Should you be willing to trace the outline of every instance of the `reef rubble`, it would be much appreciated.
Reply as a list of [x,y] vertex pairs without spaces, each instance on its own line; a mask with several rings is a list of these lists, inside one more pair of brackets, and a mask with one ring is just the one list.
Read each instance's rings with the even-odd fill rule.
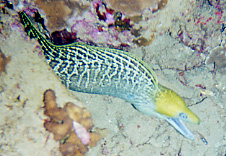
[[72,156],[70,155],[83,156],[88,150],[88,149],[97,145],[97,143],[101,138],[100,134],[96,133],[97,132],[92,132],[93,124],[91,116],[87,109],[81,108],[70,102],[66,103],[63,108],[57,106],[55,92],[49,89],[44,92],[44,96],[43,100],[44,104],[44,114],[49,118],[45,120],[44,125],[45,129],[53,134],[56,141],[59,141],[60,145],[59,149],[63,156]]

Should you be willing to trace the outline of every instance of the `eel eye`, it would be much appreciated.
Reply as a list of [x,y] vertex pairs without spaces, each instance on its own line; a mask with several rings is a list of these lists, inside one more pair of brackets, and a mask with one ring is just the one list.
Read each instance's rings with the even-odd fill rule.
[[180,113],[179,116],[181,119],[187,119],[187,115],[184,113]]

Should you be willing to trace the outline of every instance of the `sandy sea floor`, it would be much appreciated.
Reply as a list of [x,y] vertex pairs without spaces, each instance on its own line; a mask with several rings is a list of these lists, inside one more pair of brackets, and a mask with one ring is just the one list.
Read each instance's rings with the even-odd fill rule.
[[[58,149],[58,142],[54,141],[52,134],[46,142],[49,133],[44,129],[43,124],[45,117],[43,114],[43,94],[45,90],[51,88],[56,92],[57,102],[59,106],[63,106],[68,101],[76,103],[77,99],[81,100],[80,106],[85,107],[91,112],[95,126],[94,129],[102,130],[104,137],[97,146],[89,150],[86,156],[98,156],[102,155],[111,156],[160,156],[158,155],[173,156],[179,155],[186,156],[226,156],[226,78],[225,65],[217,69],[213,69],[213,64],[206,64],[206,59],[214,48],[224,42],[226,31],[220,31],[221,25],[212,28],[217,21],[217,15],[210,13],[218,11],[217,10],[200,7],[198,11],[193,11],[196,5],[195,1],[169,0],[166,8],[156,13],[152,20],[142,21],[139,24],[149,28],[143,32],[144,36],[155,32],[155,38],[151,45],[142,47],[132,48],[129,52],[142,59],[151,67],[154,69],[160,83],[172,89],[182,96],[189,107],[194,113],[198,115],[201,121],[200,125],[194,125],[186,123],[188,127],[196,136],[195,140],[189,140],[181,135],[172,127],[166,122],[158,118],[144,115],[135,110],[128,102],[114,97],[102,95],[94,95],[70,91],[63,86],[44,59],[43,55],[39,55],[41,50],[37,41],[33,39],[31,40],[16,29],[10,29],[9,15],[1,14],[4,27],[1,31],[0,44],[1,51],[7,56],[11,56],[11,60],[6,67],[6,72],[1,73],[0,81],[0,156],[60,156],[61,154]],[[205,52],[202,53],[190,47],[192,43],[179,42],[177,33],[182,26],[187,26],[186,31],[200,33],[201,38],[204,32],[207,34],[205,46]],[[199,19],[194,14],[200,14],[206,19],[212,16],[212,22],[206,23],[204,31],[195,25],[194,18]],[[204,136],[209,143],[205,145],[201,138],[200,134]],[[224,22],[226,18],[226,14],[223,13],[221,19]],[[217,34],[208,38],[208,33]],[[193,24],[187,23],[189,19],[193,20]],[[206,88],[199,87],[200,85],[205,86]]]

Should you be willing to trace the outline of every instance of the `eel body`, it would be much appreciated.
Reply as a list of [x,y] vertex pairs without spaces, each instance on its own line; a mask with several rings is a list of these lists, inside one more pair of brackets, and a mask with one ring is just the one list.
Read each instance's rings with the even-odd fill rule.
[[19,14],[21,21],[25,28],[25,30],[30,37],[37,39],[41,46],[42,50],[47,62],[58,76],[63,84],[68,88],[74,91],[96,94],[100,94],[109,95],[123,99],[129,102],[139,111],[148,115],[154,115],[166,120],[182,134],[186,137],[192,139],[194,138],[193,134],[184,126],[182,120],[197,124],[199,123],[199,119],[185,104],[181,97],[171,90],[159,84],[155,75],[152,69],[142,61],[124,51],[115,49],[93,46],[78,42],[66,45],[55,45],[48,40],[35,28],[27,14],[22,11]]

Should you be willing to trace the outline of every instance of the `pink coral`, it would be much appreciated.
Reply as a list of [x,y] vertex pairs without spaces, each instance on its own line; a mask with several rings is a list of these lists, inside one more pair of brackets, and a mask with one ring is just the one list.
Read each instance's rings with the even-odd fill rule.
[[90,136],[88,132],[85,127],[78,123],[79,122],[73,121],[73,127],[76,134],[79,138],[81,140],[82,144],[86,145],[90,143]]
[[122,32],[118,32],[114,27],[108,28],[104,28],[101,30],[98,29],[98,25],[90,22],[84,18],[84,19],[76,21],[76,23],[72,26],[72,30],[71,31],[76,33],[82,40],[87,41],[95,41],[95,43],[105,43],[110,44],[114,46],[118,46],[122,44],[120,43],[125,43],[130,44],[134,38],[130,31],[127,30]]

